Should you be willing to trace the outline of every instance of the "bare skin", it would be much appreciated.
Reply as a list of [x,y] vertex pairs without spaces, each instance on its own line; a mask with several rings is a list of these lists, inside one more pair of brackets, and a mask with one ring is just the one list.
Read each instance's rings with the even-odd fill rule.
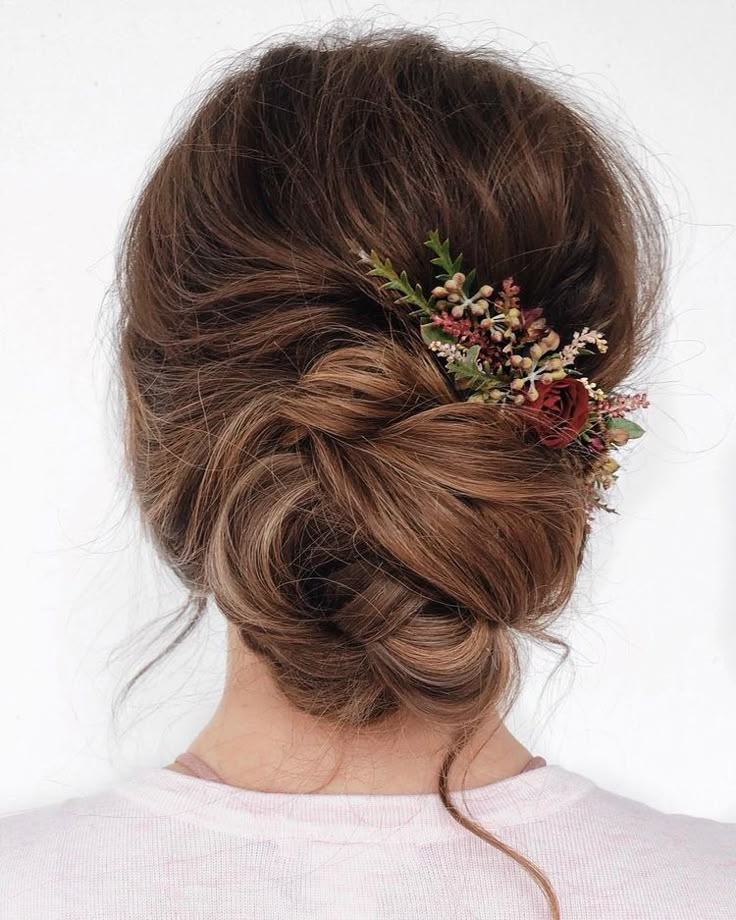
[[[364,728],[340,739],[333,729],[296,710],[278,691],[265,664],[242,645],[233,626],[228,625],[228,656],[224,693],[210,721],[187,748],[204,760],[228,785],[267,792],[310,793],[424,793],[437,791],[437,776],[449,736],[404,716],[385,726]],[[493,712],[450,772],[449,789],[474,788],[518,774],[533,756],[508,730]],[[177,772],[190,773],[183,765],[174,762],[166,768]]]

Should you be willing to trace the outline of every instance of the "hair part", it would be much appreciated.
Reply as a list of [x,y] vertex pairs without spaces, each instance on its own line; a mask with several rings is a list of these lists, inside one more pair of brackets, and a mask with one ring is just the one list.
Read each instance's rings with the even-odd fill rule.
[[151,540],[190,592],[180,635],[128,683],[125,692],[200,622],[210,596],[249,648],[268,661],[279,689],[300,710],[350,729],[407,712],[455,732],[438,780],[438,794],[454,819],[519,862],[540,885],[556,918],[560,907],[545,873],[459,811],[448,793],[448,771],[489,708],[509,710],[519,688],[518,641],[525,636],[567,647],[548,630],[572,594],[587,539],[579,473],[567,453],[524,439],[520,417],[499,407],[460,401],[405,309],[364,272],[354,249],[375,247],[429,290],[434,275],[423,240],[432,226],[489,282],[512,275],[561,335],[587,324],[606,335],[611,348],[586,358],[585,372],[608,390],[626,377],[658,336],[656,303],[661,293],[665,252],[657,201],[638,167],[585,113],[491,48],[452,50],[425,32],[391,29],[356,37],[330,32],[316,39],[281,42],[245,57],[212,86],[163,150],[130,212],[118,254],[119,364],[125,407],[125,449],[135,497]]

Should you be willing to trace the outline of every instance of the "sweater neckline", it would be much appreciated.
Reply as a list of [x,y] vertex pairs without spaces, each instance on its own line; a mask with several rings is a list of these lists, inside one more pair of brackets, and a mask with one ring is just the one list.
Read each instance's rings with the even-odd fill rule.
[[[192,751],[188,750],[181,753],[176,757],[174,762],[179,764],[185,768],[191,775],[223,784],[227,784],[225,779],[217,773],[211,765],[197,754]],[[532,755],[520,772],[524,772],[546,765],[546,761],[544,757],[537,755]]]
[[[387,835],[396,840],[426,840],[468,835],[468,831],[448,814],[437,793],[299,793],[267,792],[233,786],[160,767],[142,769],[113,785],[113,791],[160,817],[166,817],[245,837],[264,839],[307,838],[331,841],[387,841]],[[570,806],[596,788],[592,780],[556,764],[548,764],[483,786],[450,792],[450,799],[460,810],[491,830],[525,824]]]

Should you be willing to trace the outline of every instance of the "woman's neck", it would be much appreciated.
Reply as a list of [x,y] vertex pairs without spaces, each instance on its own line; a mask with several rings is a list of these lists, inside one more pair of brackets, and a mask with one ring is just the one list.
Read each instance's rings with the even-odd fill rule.
[[[266,664],[243,647],[233,627],[229,626],[228,664],[225,690],[214,715],[187,749],[203,759],[229,785],[268,792],[379,793],[424,793],[437,791],[437,777],[450,736],[404,716],[379,726],[368,726],[339,736],[336,729],[296,710],[276,689]],[[449,788],[474,788],[520,773],[532,755],[510,732],[493,712],[450,770]],[[168,769],[185,771],[179,764],[169,764]]]

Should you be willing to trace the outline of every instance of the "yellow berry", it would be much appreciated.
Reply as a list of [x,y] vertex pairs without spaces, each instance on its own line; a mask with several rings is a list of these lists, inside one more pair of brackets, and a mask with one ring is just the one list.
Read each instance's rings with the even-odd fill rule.
[[547,350],[552,351],[556,351],[560,343],[560,338],[557,332],[550,330],[542,341],[546,347]]

